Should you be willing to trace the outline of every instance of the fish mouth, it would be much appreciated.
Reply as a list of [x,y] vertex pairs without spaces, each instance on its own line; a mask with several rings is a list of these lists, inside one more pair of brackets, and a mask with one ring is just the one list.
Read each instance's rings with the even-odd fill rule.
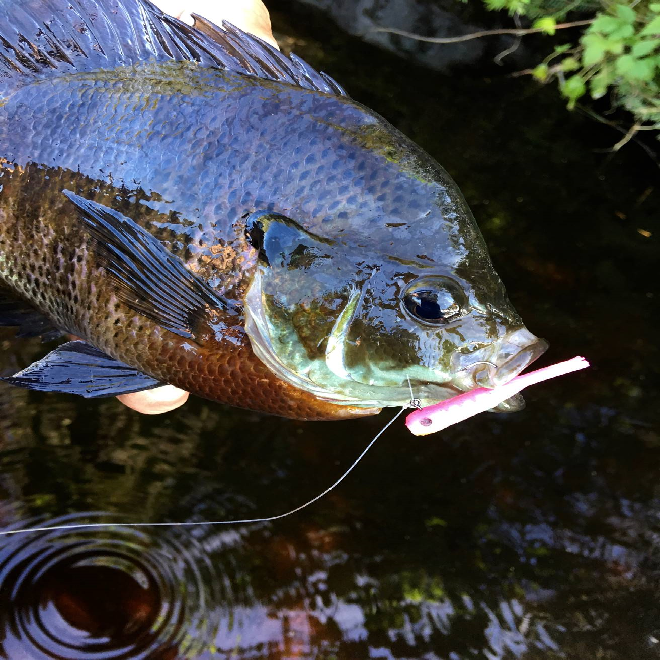
[[[546,351],[549,346],[548,342],[535,336],[525,328],[521,328],[505,335],[495,346],[491,351],[490,359],[485,359],[486,356],[476,354],[462,355],[457,359],[464,364],[459,365],[460,370],[471,388],[478,387],[492,389],[505,384],[517,376]],[[525,404],[523,397],[519,394],[504,401],[492,410],[500,412],[513,412],[523,409]]]

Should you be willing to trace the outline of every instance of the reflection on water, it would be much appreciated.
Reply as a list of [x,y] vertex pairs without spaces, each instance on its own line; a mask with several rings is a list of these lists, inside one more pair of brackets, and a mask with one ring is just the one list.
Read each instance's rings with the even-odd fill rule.
[[[321,65],[426,147],[456,176],[477,216],[514,303],[532,329],[551,340],[546,363],[585,353],[594,368],[529,390],[527,410],[513,415],[484,415],[429,438],[413,438],[400,423],[391,428],[342,486],[305,511],[274,523],[223,527],[79,530],[0,538],[0,655],[15,660],[106,658],[289,658],[568,659],[641,660],[660,657],[660,428],[657,336],[658,172],[634,145],[613,157],[592,151],[619,139],[564,109],[551,91],[532,94],[526,81],[433,75],[338,35],[288,7],[291,23],[309,30],[298,52],[316,64],[321,41],[333,44]],[[48,520],[189,521],[275,515],[300,505],[334,482],[384,424],[387,417],[329,424],[283,421],[196,400],[163,417],[141,417],[112,400],[91,401],[0,387],[0,525],[7,530]],[[0,331],[0,372],[14,372],[48,350],[36,341],[19,341]],[[374,62],[363,71],[354,62]]]
[[[110,527],[106,530],[58,530],[7,537],[3,545],[0,567],[0,597],[5,606],[0,616],[2,647],[6,657],[55,658],[174,658],[195,655],[207,648],[215,638],[222,616],[209,618],[210,611],[232,608],[232,593],[227,575],[221,580],[203,547],[189,536],[180,540],[173,534],[144,534],[140,530]],[[71,524],[103,521],[104,515],[70,515],[53,520],[54,524]]]

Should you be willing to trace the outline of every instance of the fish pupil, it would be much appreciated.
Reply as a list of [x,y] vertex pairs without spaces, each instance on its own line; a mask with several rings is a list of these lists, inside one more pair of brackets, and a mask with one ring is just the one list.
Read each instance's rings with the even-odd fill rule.
[[434,291],[427,291],[423,290],[409,293],[404,300],[406,307],[411,314],[417,318],[425,321],[439,323],[446,322],[458,311],[458,307],[453,300],[439,300],[440,297],[444,298],[447,296],[439,296],[438,292]]
[[417,307],[417,313],[420,317],[431,320],[437,320],[443,318],[444,316],[443,312],[437,302],[429,298],[422,298],[419,305]]

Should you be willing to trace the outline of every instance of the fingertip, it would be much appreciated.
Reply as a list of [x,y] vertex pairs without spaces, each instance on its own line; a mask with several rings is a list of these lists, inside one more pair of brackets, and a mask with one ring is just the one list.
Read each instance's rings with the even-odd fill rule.
[[195,13],[220,26],[223,20],[227,20],[244,31],[257,36],[279,49],[278,45],[273,36],[269,12],[261,0],[246,0],[239,2],[235,0],[196,0],[191,3],[185,3],[181,0],[156,0],[155,4],[162,10],[190,25],[194,22],[191,14]]
[[116,398],[126,406],[140,413],[150,415],[162,414],[173,410],[185,404],[189,397],[189,392],[180,389],[171,385],[167,385],[156,388],[128,394],[120,395]]

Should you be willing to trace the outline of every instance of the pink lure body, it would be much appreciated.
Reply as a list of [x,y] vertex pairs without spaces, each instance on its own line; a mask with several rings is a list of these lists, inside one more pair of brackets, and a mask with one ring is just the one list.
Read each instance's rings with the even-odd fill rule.
[[526,387],[558,376],[589,367],[589,363],[584,357],[577,357],[531,372],[517,376],[507,383],[494,389],[480,388],[464,393],[442,402],[415,411],[409,414],[406,419],[406,426],[413,434],[418,436],[431,434],[490,409],[519,392]]

